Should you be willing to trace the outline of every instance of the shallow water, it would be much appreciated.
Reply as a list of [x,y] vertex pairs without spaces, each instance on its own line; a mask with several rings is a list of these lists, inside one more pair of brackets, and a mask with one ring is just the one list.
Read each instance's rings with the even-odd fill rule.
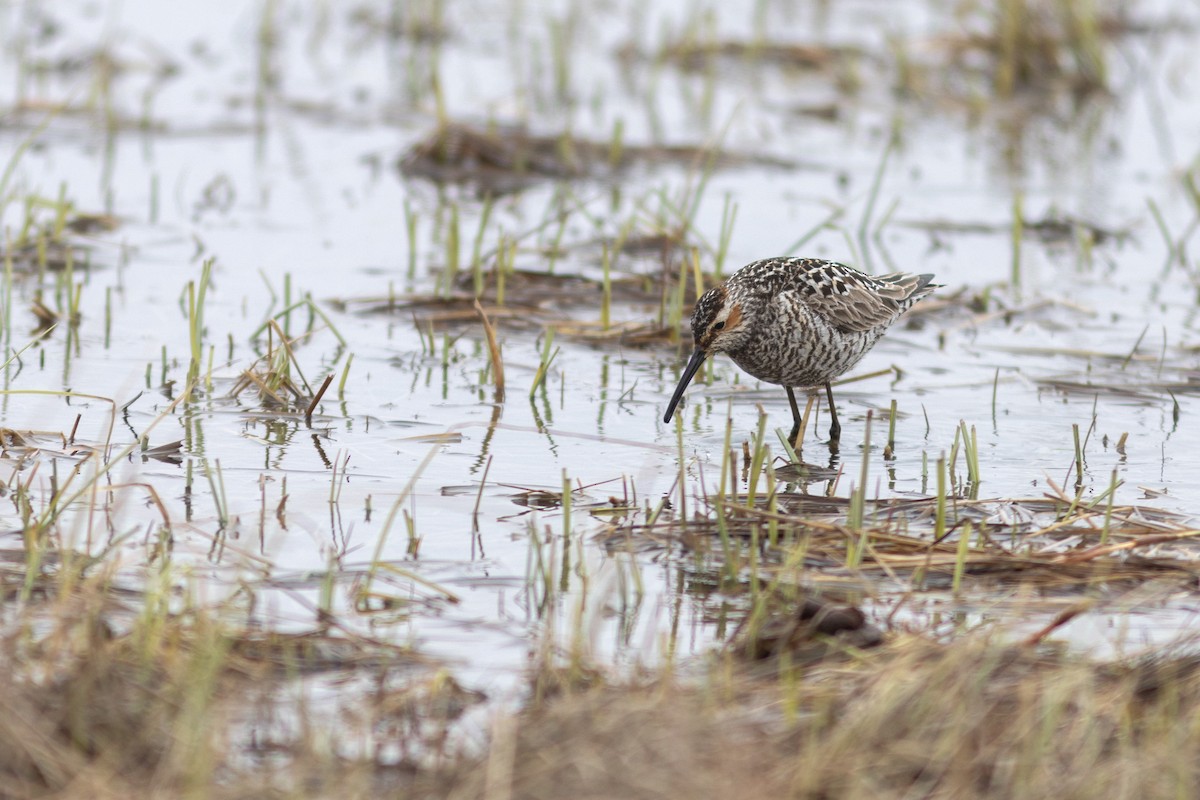
[[[114,423],[113,443],[131,443],[165,408],[162,360],[177,393],[189,368],[185,287],[214,259],[204,347],[214,347],[214,392],[158,423],[149,445],[184,440],[182,465],[132,458],[113,471],[114,483],[151,483],[173,523],[177,579],[216,601],[252,585],[258,598],[246,615],[289,630],[312,627],[320,574],[337,569],[335,612],[343,624],[448,659],[467,685],[494,692],[516,686],[543,630],[584,636],[597,662],[627,664],[702,652],[724,637],[720,596],[688,586],[694,560],[677,545],[608,552],[592,540],[606,517],[587,513],[615,497],[655,506],[679,478],[677,433],[660,419],[688,347],[588,346],[561,335],[544,388],[527,397],[542,351],[537,336],[500,326],[509,398],[496,411],[479,325],[436,330],[432,351],[408,313],[364,313],[355,299],[433,291],[445,253],[450,201],[456,205],[466,263],[484,210],[477,198],[400,176],[395,160],[435,125],[435,99],[422,82],[437,63],[448,116],[469,121],[527,119],[534,129],[607,140],[619,119],[627,142],[724,143],[732,150],[795,160],[796,168],[748,166],[716,170],[703,186],[694,219],[708,269],[728,202],[737,206],[726,266],[785,252],[838,208],[844,212],[802,250],[877,270],[935,272],[945,304],[896,327],[855,371],[902,370],[839,388],[844,497],[857,476],[867,409],[875,409],[869,484],[880,496],[931,493],[926,467],[950,448],[961,419],[978,430],[983,497],[1033,497],[1073,482],[1073,424],[1087,432],[1085,496],[1100,494],[1118,472],[1118,498],[1192,515],[1200,506],[1194,425],[1197,266],[1186,250],[1171,266],[1148,199],[1174,236],[1189,234],[1196,214],[1179,178],[1197,163],[1196,7],[1185,3],[1138,4],[1136,19],[1177,24],[1122,37],[1108,50],[1113,96],[1050,101],[1057,112],[1020,123],[1004,103],[972,110],[947,80],[943,37],[961,30],[940,3],[842,3],[789,13],[761,3],[771,39],[858,46],[850,94],[832,73],[737,62],[700,74],[615,54],[632,39],[644,50],[691,23],[731,40],[754,35],[753,14],[677,12],[672,4],[618,3],[600,12],[575,3],[446,6],[447,38],[436,46],[386,34],[360,20],[387,18],[389,5],[230,4],[227,13],[132,3],[56,6],[52,34],[30,38],[45,13],[28,4],[4,10],[4,151],[17,153],[9,195],[67,196],[80,209],[120,217],[116,231],[88,236],[77,346],[59,328],[5,372],[10,392],[71,390],[130,404]],[[266,319],[309,292],[347,342],[322,325],[295,349],[309,383],[337,375],[309,430],[298,416],[264,415],[250,396],[225,396],[264,345],[250,340]],[[761,404],[774,426],[789,427],[786,397],[717,360],[711,385],[689,389],[681,414],[689,496],[717,481],[728,416],[735,444],[754,436]],[[589,241],[633,219],[648,232],[664,203],[698,184],[687,168],[666,164],[572,186],[564,242]],[[135,587],[148,565],[147,534],[162,518],[134,491],[116,494],[103,527],[81,514],[62,524],[66,540],[96,550],[110,536],[129,535],[116,552]],[[1093,616],[1061,637],[1104,650],[1171,638],[1191,627],[1190,597],[1175,597],[1161,609]],[[496,201],[480,247],[524,233],[517,267],[547,269],[545,221],[560,206],[556,186],[540,185]],[[95,400],[15,393],[0,398],[4,427],[68,432],[80,414],[79,441],[104,442],[111,406]],[[1073,238],[1047,244],[1025,232],[1014,286],[1011,222],[1017,192],[1027,221],[1065,214],[1130,236],[1084,248]],[[397,602],[384,610],[355,610],[352,599],[376,550],[397,568],[377,581]],[[36,277],[15,279],[9,347],[28,342]],[[896,92],[887,41],[899,39],[922,74],[910,95]],[[568,522],[557,505],[531,509],[523,490],[561,492],[565,479],[578,488]],[[534,535],[558,569],[549,606],[540,606]],[[895,459],[886,474],[880,450],[887,405],[898,402]],[[594,247],[559,258],[557,272],[600,274]],[[206,470],[219,462],[229,520],[223,530]],[[102,49],[119,65],[108,84],[94,62],[62,62]],[[565,67],[554,69],[555,30],[574,30]],[[807,460],[826,461],[820,419],[804,449]],[[931,221],[995,226],[985,233],[922,229]],[[616,319],[654,319],[657,307],[616,306]],[[613,270],[654,274],[654,260],[618,259]],[[831,103],[838,114],[832,122],[802,111]],[[20,225],[22,203],[9,201],[4,224]],[[18,530],[21,518],[5,505],[0,527]],[[988,292],[988,308],[973,312],[964,298]],[[309,319],[302,308],[286,323],[294,336]],[[405,205],[416,215],[415,240],[407,236]],[[49,465],[32,484],[48,497]],[[111,292],[111,338],[105,336],[106,293]],[[343,397],[336,386],[353,353]]]

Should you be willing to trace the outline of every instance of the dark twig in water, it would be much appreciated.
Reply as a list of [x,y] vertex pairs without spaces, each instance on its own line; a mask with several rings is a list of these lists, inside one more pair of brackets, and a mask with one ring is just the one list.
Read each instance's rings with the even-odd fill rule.
[[311,427],[311,419],[315,409],[334,378],[333,373],[329,373],[323,381],[306,410],[305,417],[305,422],[307,426]]

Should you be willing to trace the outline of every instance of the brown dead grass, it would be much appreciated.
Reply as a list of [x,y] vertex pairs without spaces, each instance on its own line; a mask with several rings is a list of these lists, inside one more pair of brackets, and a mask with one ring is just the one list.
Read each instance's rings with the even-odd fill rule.
[[534,134],[520,126],[499,124],[484,128],[447,120],[413,145],[400,159],[397,166],[404,175],[438,182],[473,186],[479,194],[506,194],[542,181],[605,177],[638,165],[674,164],[701,168],[758,164],[784,168],[794,166],[791,162],[764,156],[729,153],[706,147],[683,145],[629,145],[617,140],[606,142],[583,139],[566,132],[555,135]]
[[[717,565],[746,564],[750,542],[764,543],[757,557],[765,579],[849,581],[903,581],[916,591],[946,587],[960,565],[968,590],[974,581],[986,593],[1004,585],[1082,592],[1100,585],[1134,587],[1153,580],[1189,585],[1200,571],[1196,556],[1200,532],[1187,517],[1152,507],[1077,501],[1066,495],[1049,495],[1039,498],[983,499],[949,498],[944,536],[936,539],[936,498],[882,500],[866,503],[863,529],[848,525],[849,499],[781,492],[748,505],[743,498],[711,499],[703,513],[688,519],[660,518],[646,525],[630,518],[612,523],[601,536],[610,548],[621,550],[633,539],[642,547],[684,545],[715,559]],[[810,569],[797,573],[792,556],[801,552]],[[859,563],[848,564],[849,551],[866,543]],[[723,531],[737,546],[732,550],[718,545]],[[958,537],[968,535],[968,546],[960,553]],[[765,545],[773,525],[777,544]]]
[[1035,649],[976,639],[947,647],[909,638],[868,661],[789,676],[786,671],[752,681],[739,674],[691,690],[662,684],[641,688],[598,688],[563,696],[497,724],[490,752],[461,778],[449,798],[555,798],[560,797],[653,799],[687,797],[792,798],[934,798],[1191,797],[1197,788],[1200,733],[1191,721],[1200,709],[1200,687],[1194,658],[1179,658],[1119,666],[1100,665]]
[[683,39],[663,45],[651,56],[643,55],[632,45],[625,45],[617,54],[626,61],[664,61],[685,70],[695,71],[713,68],[721,64],[762,64],[797,70],[826,71],[846,68],[848,63],[865,56],[864,52],[855,47],[779,41],[700,40]]
[[[66,595],[47,595],[25,608],[0,642],[0,660],[7,678],[0,687],[0,796],[7,798],[64,797],[155,797],[376,796],[380,790],[437,781],[438,771],[416,769],[414,752],[427,760],[442,747],[448,723],[481,700],[412,652],[355,636],[321,630],[289,635],[231,630],[205,614],[159,615],[152,610],[135,619],[127,633],[115,633],[113,624],[128,625],[122,608],[105,597],[103,581],[87,579]],[[330,680],[366,680],[354,710],[342,715],[312,712],[293,692],[299,677],[325,676]],[[386,755],[341,746],[339,731],[352,743],[373,736]]]
[[[130,624],[106,594],[105,581],[85,579],[25,607],[0,643],[6,678],[0,688],[0,795],[6,798],[271,797],[530,798],[885,798],[1192,797],[1200,785],[1200,662],[1189,645],[1111,664],[1095,662],[1046,644],[1042,636],[1011,644],[996,635],[963,635],[941,642],[902,632],[868,650],[843,634],[871,627],[857,609],[825,603],[808,595],[774,598],[773,615],[811,623],[786,629],[823,650],[748,652],[740,635],[686,681],[665,670],[647,670],[644,684],[614,685],[592,667],[537,665],[530,674],[532,699],[522,711],[494,713],[478,749],[455,746],[447,731],[480,699],[417,655],[352,635],[321,630],[289,635],[237,632],[202,614],[143,614]],[[340,711],[331,714],[296,700],[295,681],[323,674],[377,688],[340,693]]]
[[[601,282],[576,274],[513,270],[500,277],[494,268],[482,272],[483,288],[477,298],[468,286],[470,275],[448,296],[428,293],[382,297],[354,298],[338,301],[341,308],[369,314],[397,314],[413,318],[422,327],[450,328],[475,327],[481,323],[477,303],[497,330],[536,333],[552,327],[556,335],[591,343],[620,343],[627,346],[652,346],[678,341],[679,331],[661,321],[662,314],[604,324],[591,316],[600,305],[604,289]],[[658,278],[621,273],[612,277],[611,292],[614,308],[658,309],[664,290]],[[499,286],[502,280],[504,287],[501,297]]]
[[496,723],[490,751],[473,769],[465,770],[448,798],[598,798],[686,798],[717,797],[764,798],[782,795],[788,787],[775,767],[780,751],[744,725],[725,723],[719,711],[696,692],[661,686],[635,689],[604,687],[557,698],[544,706]]

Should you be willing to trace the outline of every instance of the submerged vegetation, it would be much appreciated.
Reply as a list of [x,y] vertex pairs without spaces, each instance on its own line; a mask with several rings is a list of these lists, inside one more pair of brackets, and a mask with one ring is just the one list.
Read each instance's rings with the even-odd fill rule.
[[[248,17],[208,12],[170,31],[125,8],[20,4],[3,12],[7,160],[2,168],[0,475],[0,794],[16,797],[796,797],[1194,797],[1200,688],[1192,606],[1200,568],[1196,349],[1200,157],[1188,132],[1195,9],[1044,0],[904,1],[882,7],[760,2],[743,16],[723,6],[510,7],[368,1],[352,8],[267,1]],[[657,421],[691,337],[685,325],[695,298],[746,260],[794,252],[838,259],[871,271],[931,271],[946,288],[919,306],[838,389],[844,452],[819,440],[822,397],[810,399],[797,445],[778,434],[781,392],[756,387],[718,359],[670,426]]]

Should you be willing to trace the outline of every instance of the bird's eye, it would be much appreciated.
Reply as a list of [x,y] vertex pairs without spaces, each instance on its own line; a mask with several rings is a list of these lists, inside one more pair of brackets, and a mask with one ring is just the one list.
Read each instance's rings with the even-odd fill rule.
[[724,329],[726,324],[724,320],[716,323],[713,327],[713,331],[719,331]]

